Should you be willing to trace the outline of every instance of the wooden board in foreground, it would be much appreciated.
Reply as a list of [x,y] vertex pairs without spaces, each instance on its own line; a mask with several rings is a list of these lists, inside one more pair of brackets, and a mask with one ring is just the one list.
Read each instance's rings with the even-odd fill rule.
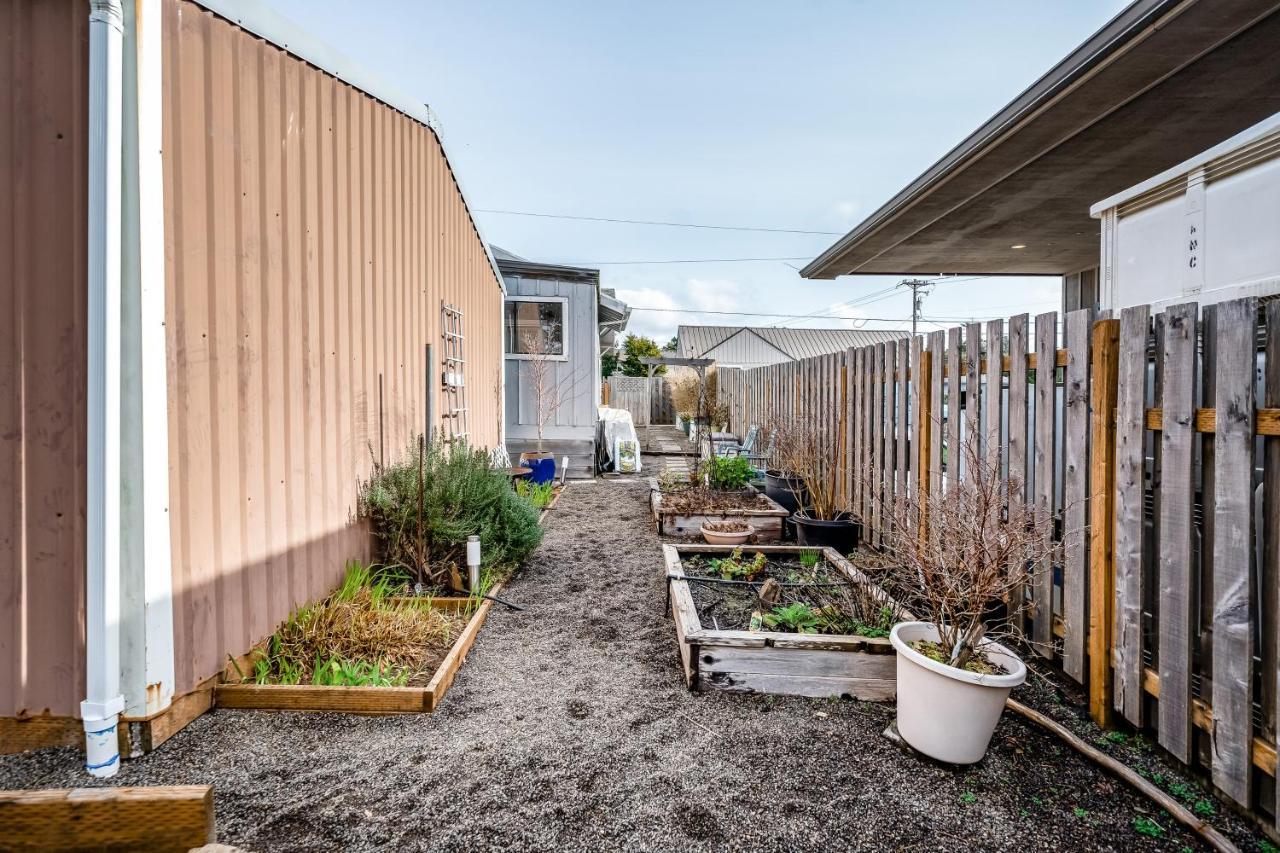
[[[364,715],[385,715],[432,712],[437,708],[470,650],[493,605],[492,600],[484,600],[472,615],[426,687],[356,687],[238,683],[218,685],[215,690],[215,706],[221,708],[286,711],[337,712]],[[497,584],[490,593],[496,595],[500,593],[503,584]]]
[[0,846],[9,851],[67,851],[110,850],[147,851],[186,851],[215,841],[215,832],[212,789],[209,785],[141,788],[94,788],[18,791],[0,791]]

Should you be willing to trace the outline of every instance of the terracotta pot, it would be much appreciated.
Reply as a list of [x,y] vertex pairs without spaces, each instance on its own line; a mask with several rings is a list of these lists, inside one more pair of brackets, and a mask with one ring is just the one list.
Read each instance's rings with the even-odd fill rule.
[[705,526],[700,526],[700,531],[704,539],[708,544],[717,545],[738,545],[745,544],[756,532],[756,527],[747,523],[745,531],[737,532],[722,532],[710,530]]

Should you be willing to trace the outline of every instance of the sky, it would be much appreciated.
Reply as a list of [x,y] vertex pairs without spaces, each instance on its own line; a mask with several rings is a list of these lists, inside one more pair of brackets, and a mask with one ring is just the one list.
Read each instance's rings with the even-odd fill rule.
[[[282,14],[436,111],[451,163],[488,241],[533,261],[600,267],[602,283],[634,307],[629,330],[666,342],[679,324],[909,327],[910,297],[898,277],[858,276],[826,281],[803,280],[797,270],[899,191],[1125,6],[1118,0],[921,0],[917,2],[584,2],[475,0],[444,3],[391,0],[262,0]],[[925,328],[1061,307],[1059,278],[1029,277],[938,282],[924,300]],[[830,232],[802,234],[648,226],[524,216],[482,210]],[[769,317],[641,309],[751,312]]]

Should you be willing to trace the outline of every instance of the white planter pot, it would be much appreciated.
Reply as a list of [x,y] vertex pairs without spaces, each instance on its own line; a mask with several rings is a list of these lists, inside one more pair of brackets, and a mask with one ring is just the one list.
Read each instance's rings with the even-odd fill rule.
[[972,764],[982,760],[1012,687],[1023,684],[1026,676],[1026,666],[1012,651],[992,641],[981,646],[985,657],[1004,668],[1005,673],[996,675],[981,674],[955,668],[935,661],[914,650],[910,644],[923,640],[937,642],[938,632],[933,623],[905,622],[894,626],[890,638],[897,654],[897,725],[900,736],[913,748],[940,761],[956,764]]

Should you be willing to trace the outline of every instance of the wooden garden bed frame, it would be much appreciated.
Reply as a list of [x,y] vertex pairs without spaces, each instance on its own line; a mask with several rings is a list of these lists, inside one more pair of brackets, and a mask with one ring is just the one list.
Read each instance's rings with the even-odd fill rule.
[[[663,545],[669,589],[670,614],[674,622],[685,680],[693,690],[795,695],[822,698],[836,696],[875,701],[894,699],[896,687],[896,657],[889,638],[842,635],[815,635],[764,631],[718,630],[702,626],[682,564],[683,557],[698,555],[727,555],[735,549],[731,546]],[[867,584],[882,602],[897,607],[904,620],[913,618],[844,557],[831,548],[821,548],[821,554],[836,571],[851,581]],[[760,551],[770,558],[790,556],[819,549],[777,545],[746,548],[749,553]]]
[[28,851],[115,850],[142,851],[186,851],[215,841],[213,794],[210,786],[176,786],[172,787],[119,787],[0,791],[0,848]]
[[[409,713],[428,713],[437,709],[470,651],[494,604],[489,598],[480,602],[426,687],[360,687],[227,683],[217,685],[214,694],[214,707],[224,708],[352,713],[362,715],[385,715]],[[475,603],[471,598],[432,599],[430,606],[454,609]],[[505,584],[499,583],[489,592],[496,596]]]
[[742,521],[752,525],[756,528],[755,540],[764,543],[776,543],[783,539],[784,520],[792,514],[762,492],[757,492],[769,505],[769,509],[735,509],[692,515],[679,514],[663,508],[663,495],[655,478],[650,478],[651,494],[650,501],[651,511],[656,522],[659,535],[684,536],[700,536],[700,527],[705,522]]

